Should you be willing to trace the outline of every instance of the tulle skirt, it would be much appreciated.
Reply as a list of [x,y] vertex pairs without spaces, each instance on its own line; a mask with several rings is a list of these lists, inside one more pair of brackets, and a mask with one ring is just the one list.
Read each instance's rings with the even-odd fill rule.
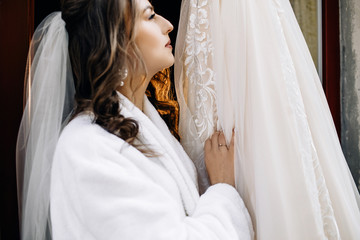
[[307,239],[360,239],[360,197],[345,160],[320,81],[309,51],[290,4],[288,0],[183,0],[175,56],[175,77],[177,94],[180,105],[180,133],[184,147],[198,168],[201,191],[205,190],[208,184],[203,157],[203,143],[216,130],[223,130],[228,141],[231,136],[232,128],[236,129],[236,148],[235,165],[236,187],[243,198],[251,215],[257,239]]

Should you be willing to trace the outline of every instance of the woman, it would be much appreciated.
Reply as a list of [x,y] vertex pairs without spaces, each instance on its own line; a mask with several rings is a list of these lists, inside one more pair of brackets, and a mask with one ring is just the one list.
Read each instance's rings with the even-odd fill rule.
[[[206,150],[210,180],[213,185],[201,197],[198,193],[195,168],[190,160],[145,95],[146,89],[153,75],[173,64],[174,60],[168,34],[173,28],[169,22],[155,13],[150,3],[146,0],[63,0],[61,13],[51,14],[42,24],[34,35],[33,46],[30,52],[29,80],[32,84],[20,131],[18,144],[19,170],[24,177],[22,189],[22,239],[42,239],[51,237],[57,239],[251,239],[252,228],[247,211],[234,187],[233,164],[233,142],[226,148],[224,134],[216,133],[207,141]],[[61,125],[65,125],[69,116],[73,118],[61,132]],[[74,94],[76,99],[74,108],[72,102]],[[21,161],[25,161],[23,174]]]
[[225,1],[193,0],[183,0],[175,54],[175,78],[177,94],[181,110],[179,131],[184,148],[197,165],[201,184],[205,190],[208,182],[203,157],[203,143],[217,129],[222,129],[229,141],[233,127],[240,130],[235,139],[235,163],[236,187],[243,199],[250,213],[254,226],[256,239],[282,240],[286,239],[299,240],[308,239],[360,239],[360,197],[344,157],[320,81],[310,54],[290,4],[289,0],[229,0]]

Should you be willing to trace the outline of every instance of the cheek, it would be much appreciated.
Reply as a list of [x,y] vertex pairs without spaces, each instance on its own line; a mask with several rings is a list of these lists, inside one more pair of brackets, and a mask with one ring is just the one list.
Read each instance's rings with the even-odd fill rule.
[[151,60],[157,55],[157,51],[156,41],[155,41],[149,37],[149,38],[142,42],[142,46],[141,46],[140,50],[143,56],[145,62],[147,63],[151,63]]
[[160,30],[151,25],[144,24],[139,30],[135,41],[142,55],[142,57],[148,71],[152,72],[156,72],[161,70],[172,65],[174,61],[173,55],[169,49],[165,48],[165,44],[164,40],[166,40]]
[[151,45],[149,43],[149,48],[144,51],[147,53],[146,56],[144,56],[144,61],[148,70],[154,72],[154,73],[171,66],[174,62],[174,57],[172,54],[171,50],[166,48],[157,42],[155,42],[155,43]]
[[157,39],[155,34],[147,29],[145,28],[141,29],[139,29],[139,33],[135,41],[139,49],[146,64],[151,62],[151,61],[156,55],[158,51],[157,50],[159,47],[159,39]]

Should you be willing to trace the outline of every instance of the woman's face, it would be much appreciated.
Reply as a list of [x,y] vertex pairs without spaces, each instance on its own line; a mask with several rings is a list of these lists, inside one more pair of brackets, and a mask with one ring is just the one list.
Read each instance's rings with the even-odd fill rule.
[[154,10],[152,6],[148,0],[137,0],[138,11],[140,11],[140,17],[137,23],[135,35],[135,41],[142,55],[148,74],[152,76],[163,69],[171,66],[174,62],[174,57],[172,53],[172,47],[170,43],[170,39],[168,34],[173,30],[172,24],[160,15],[155,14]]

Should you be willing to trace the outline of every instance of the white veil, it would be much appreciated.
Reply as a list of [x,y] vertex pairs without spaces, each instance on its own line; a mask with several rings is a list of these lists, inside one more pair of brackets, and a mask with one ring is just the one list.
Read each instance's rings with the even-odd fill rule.
[[236,187],[243,199],[251,215],[257,239],[357,239],[360,235],[360,198],[342,152],[325,96],[316,70],[307,46],[288,0],[183,0],[175,53],[175,84],[180,107],[180,122],[179,129],[181,140],[185,150],[194,161],[200,173],[200,183],[206,183],[205,167],[203,161],[203,144],[216,128],[224,130],[225,136],[230,140],[232,127],[237,128],[235,163]]
[[34,34],[29,51],[27,63],[25,82],[25,107],[18,135],[16,155],[17,161],[17,173],[19,208],[19,213],[21,221],[21,239],[51,239],[51,227],[49,211],[50,177],[53,153],[63,125],[67,122],[73,108],[75,91],[68,51],[68,37],[60,11],[51,14],[39,25]]

